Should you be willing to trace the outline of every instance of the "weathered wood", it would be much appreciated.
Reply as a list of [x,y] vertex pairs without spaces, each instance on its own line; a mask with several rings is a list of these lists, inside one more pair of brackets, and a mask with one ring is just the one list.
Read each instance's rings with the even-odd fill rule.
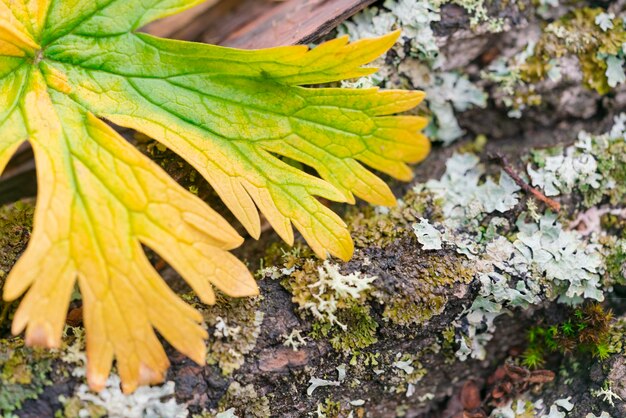
[[[294,308],[291,295],[276,280],[264,279],[259,282],[264,297],[257,309],[266,316],[255,347],[246,357],[245,364],[231,376],[223,376],[218,366],[198,366],[169,347],[168,354],[172,364],[167,379],[176,382],[176,401],[187,405],[192,413],[216,408],[233,382],[252,385],[256,391],[251,403],[264,396],[271,405],[272,416],[297,417],[313,415],[313,411],[327,400],[346,402],[361,399],[368,401],[363,409],[355,408],[355,416],[380,417],[462,417],[464,411],[458,393],[469,378],[483,388],[502,362],[524,342],[526,328],[545,319],[560,318],[564,307],[556,305],[535,311],[516,310],[513,317],[503,316],[497,319],[497,332],[488,347],[487,361],[452,362],[449,351],[437,350],[439,337],[461,311],[471,305],[478,290],[474,283],[461,293],[458,287],[447,290],[448,304],[442,313],[423,325],[405,328],[381,320],[381,306],[371,304],[372,313],[381,326],[377,331],[378,342],[369,350],[386,357],[387,372],[378,377],[374,367],[350,366],[348,380],[339,387],[320,388],[311,395],[306,395],[310,377],[337,380],[337,366],[352,360],[332,350],[326,339],[310,340],[297,352],[283,345],[283,336],[296,328],[306,334],[311,328],[311,317],[300,317]],[[489,137],[483,156],[498,152],[507,156],[520,173],[524,167],[519,158],[532,148],[571,143],[577,131],[604,132],[610,124],[612,116],[626,109],[626,89],[622,87],[614,96],[602,98],[580,90],[578,85],[564,80],[543,96],[549,106],[527,111],[522,119],[509,119],[505,110],[492,101],[488,107],[458,115],[470,138],[480,133]],[[197,9],[171,26],[174,37],[190,39],[220,39],[214,42],[226,43],[249,36],[232,30],[219,31],[234,22],[253,31],[253,22],[271,32],[268,15],[288,17],[288,2],[278,3],[267,0],[225,0],[202,10]],[[528,39],[528,33],[538,28],[538,21],[526,29],[521,26],[508,28],[506,33],[476,35],[467,30],[467,16],[453,5],[444,10],[436,32],[452,68],[467,66],[467,74],[474,77],[493,59],[494,52],[500,53],[515,39]],[[423,253],[418,251],[412,236],[406,236],[380,248],[374,246],[360,249],[356,257],[345,266],[350,270],[376,276],[388,285],[422,280],[418,268]],[[575,395],[578,411],[606,411],[610,405],[590,393],[590,377],[596,388],[602,387],[608,374],[620,372],[626,377],[626,366],[615,367],[615,363],[625,360],[617,354],[605,369],[592,361],[582,362],[577,374],[557,375],[556,381],[541,394],[547,406],[557,399]],[[39,398],[27,401],[19,414],[20,418],[51,416],[61,408],[58,395],[71,396],[82,379],[56,373]],[[419,361],[428,372],[411,398],[404,392],[389,392],[390,379],[403,371],[390,365],[397,353],[424,353]],[[437,147],[425,162],[415,168],[416,180],[421,181],[439,177],[445,169],[445,162],[455,149]],[[250,262],[250,269],[255,270],[275,236],[264,234],[263,241],[248,240],[237,255]],[[162,272],[164,277],[175,279],[176,273],[168,267]],[[560,98],[566,94],[577,99],[565,106]],[[148,28],[153,33],[166,34],[159,25]],[[550,360],[554,370],[558,369],[559,357]],[[581,109],[591,109],[586,117],[577,113]],[[523,16],[516,14],[510,20],[519,22]],[[623,305],[615,315],[624,315]],[[326,0],[334,6],[341,1]],[[622,411],[611,416],[626,416]],[[238,416],[254,416],[248,412]]]
[[[227,34],[219,43],[228,46],[253,49],[312,42],[327,34],[340,23],[376,0],[290,0],[278,3],[274,7],[270,8],[256,18],[232,33]],[[209,32],[202,36],[203,42],[211,42],[213,35]]]
[[214,0],[182,14],[155,23],[146,28],[148,32],[157,35],[189,40],[200,40],[207,43],[250,49],[311,42],[328,33],[341,22],[376,0],[226,0],[218,1]]

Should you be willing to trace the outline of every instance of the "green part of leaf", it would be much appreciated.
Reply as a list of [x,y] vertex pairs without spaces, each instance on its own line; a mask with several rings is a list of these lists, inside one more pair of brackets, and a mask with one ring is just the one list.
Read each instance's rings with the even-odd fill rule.
[[207,0],[52,0],[48,14],[46,27],[42,37],[42,42],[47,45],[54,40],[71,34],[86,35],[91,35],[98,38],[134,31],[155,20],[184,11],[202,3]]

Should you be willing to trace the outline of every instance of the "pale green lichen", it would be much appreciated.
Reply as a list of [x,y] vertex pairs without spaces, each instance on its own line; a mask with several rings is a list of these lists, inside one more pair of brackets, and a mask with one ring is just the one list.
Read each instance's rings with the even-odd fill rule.
[[[542,28],[542,32],[538,37],[531,35],[522,50],[508,57],[499,57],[481,74],[483,79],[494,82],[496,87],[492,93],[492,97],[509,109],[509,117],[519,118],[526,108],[542,105],[542,93],[552,84],[540,83],[546,81],[557,82],[561,80],[562,74],[561,68],[570,68],[568,57],[577,57],[583,85],[596,90],[601,94],[607,94],[626,80],[626,74],[624,70],[626,37],[623,18],[607,12],[600,8],[583,7],[574,9]],[[540,16],[549,14],[547,6],[556,6],[556,4],[540,4],[537,10]],[[578,75],[568,73],[567,76],[578,81]],[[549,16],[545,20],[553,20],[553,16]]]
[[184,418],[188,416],[187,408],[183,405],[179,405],[173,397],[175,390],[174,382],[168,382],[162,385],[154,386],[142,386],[131,394],[124,394],[121,389],[119,376],[111,375],[107,381],[104,389],[97,393],[90,392],[86,384],[80,384],[71,398],[61,397],[61,401],[64,405],[64,416],[68,418],[76,418],[88,416],[96,418],[100,417],[119,418],[159,418],[163,417],[174,418]]
[[[524,68],[524,78],[528,81],[537,81],[545,77],[551,69],[553,60],[559,60],[566,55],[574,55],[578,58],[583,75],[583,81],[585,85],[596,90],[601,94],[607,93],[620,82],[624,80],[624,69],[615,65],[619,62],[623,63],[624,53],[623,46],[626,41],[626,32],[623,19],[606,14],[603,9],[584,7],[572,11],[558,20],[546,26],[541,37],[535,46],[533,56],[529,57]],[[607,59],[612,61],[612,67],[609,71]],[[621,75],[616,74],[621,71]]]
[[301,283],[298,288],[294,288],[294,301],[299,304],[301,308],[308,311],[321,322],[339,326],[343,331],[347,330],[347,326],[337,319],[337,310],[350,307],[356,302],[365,300],[367,291],[371,289],[370,284],[377,278],[363,275],[358,272],[343,275],[339,270],[339,266],[328,261],[324,261],[322,265],[317,268],[317,277],[312,279],[304,288]]
[[[510,58],[500,57],[494,60],[486,69],[481,72],[481,77],[485,80],[494,82],[497,87],[492,93],[493,98],[497,101],[503,103],[508,110],[508,116],[512,118],[520,118],[524,110],[530,107],[537,106],[542,103],[542,97],[536,91],[535,86],[531,83],[525,81],[523,76],[525,67],[526,60],[533,55],[536,42],[530,40],[525,48],[511,57]],[[556,82],[560,80],[561,76],[558,65],[554,59],[549,62],[551,66],[546,76],[551,80]]]
[[394,355],[387,355],[384,359],[384,363],[390,365],[380,374],[384,374],[384,380],[387,386],[387,390],[391,393],[402,393],[408,398],[412,397],[416,392],[418,384],[428,373],[421,361],[423,352],[419,352],[415,354],[403,353],[399,352]]
[[479,161],[478,157],[472,154],[454,154],[446,163],[446,173],[438,180],[431,179],[426,183],[425,187],[442,201],[444,224],[448,229],[470,224],[477,225],[477,220],[490,213],[495,212],[503,213],[512,209],[518,204],[519,200],[518,192],[520,188],[506,173],[502,172],[496,182],[491,176],[482,182],[485,172],[485,167]]
[[347,353],[364,348],[376,342],[376,330],[378,325],[370,314],[370,306],[365,303],[372,291],[372,283],[377,279],[357,272],[346,274],[341,273],[339,266],[326,261],[322,263],[309,258],[299,258],[291,253],[286,257],[285,264],[287,275],[280,281],[293,295],[292,300],[298,305],[301,312],[310,314],[315,320],[313,324],[310,336],[316,339],[328,338],[336,350]]
[[570,401],[571,397],[560,399],[556,400],[553,405],[550,406],[549,411],[545,414],[540,415],[539,418],[563,418],[567,417],[569,412],[570,412],[574,409],[574,405]]
[[442,232],[442,242],[474,262],[475,276],[480,283],[479,295],[468,309],[455,321],[458,331],[456,339],[459,346],[456,355],[462,360],[471,357],[482,359],[486,356],[485,346],[489,341],[495,328],[494,320],[511,309],[537,305],[546,300],[558,299],[561,303],[578,304],[585,299],[603,300],[601,285],[603,262],[600,246],[593,238],[565,228],[555,214],[535,212],[532,218],[522,214],[514,226],[506,218],[492,217],[492,213],[506,214],[519,207],[519,187],[506,173],[501,173],[497,182],[490,176],[485,176],[485,168],[473,154],[455,154],[448,160],[446,172],[440,180],[430,180],[425,187],[441,199],[444,220],[433,226]]
[[528,263],[528,269],[551,282],[557,288],[552,292],[559,295],[559,301],[571,304],[577,304],[588,298],[600,301],[604,299],[600,286],[600,274],[602,261],[598,246],[584,241],[577,232],[564,230],[554,214],[548,213],[537,223],[517,222],[518,230],[517,239],[513,244],[519,252]]
[[571,193],[577,191],[583,195],[583,204],[588,207],[596,205],[606,198],[610,203],[615,205],[621,203],[626,196],[626,128],[626,114],[621,114],[615,117],[613,126],[608,132],[598,135],[593,135],[583,131],[579,133],[577,142],[562,152],[551,150],[536,151],[533,157],[535,164],[529,164],[527,168],[533,185],[539,187],[549,196]]
[[536,418],[543,409],[543,401],[540,400],[533,402],[528,399],[524,396],[523,396],[515,400],[511,400],[504,405],[495,408],[490,412],[489,418]]
[[427,219],[421,218],[419,223],[413,224],[413,228],[419,242],[424,250],[438,250],[442,249],[442,234],[436,228],[431,225]]
[[610,381],[607,380],[603,386],[599,389],[595,390],[592,389],[591,392],[592,396],[599,398],[604,402],[605,402],[613,407],[615,406],[615,401],[624,401],[618,394],[614,392]]
[[[486,106],[487,95],[464,75],[458,72],[443,72],[435,75],[429,84],[423,86],[427,96],[429,108],[435,118],[435,123],[431,123],[425,131],[429,136],[440,140],[447,146],[466,133],[460,126],[455,116],[455,112],[463,112],[475,107],[482,108]],[[418,79],[412,78],[413,82]]]
[[604,411],[603,410],[599,416],[597,416],[591,412],[586,415],[585,418],[613,418],[608,412]]
[[307,345],[306,341],[307,337],[301,335],[302,330],[293,329],[289,335],[285,334],[281,335],[284,340],[283,345],[292,348],[293,351],[298,351],[302,347]]

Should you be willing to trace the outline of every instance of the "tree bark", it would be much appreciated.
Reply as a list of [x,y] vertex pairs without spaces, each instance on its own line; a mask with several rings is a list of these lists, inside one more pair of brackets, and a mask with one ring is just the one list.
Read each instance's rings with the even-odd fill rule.
[[[382,306],[372,303],[370,309],[380,326],[376,334],[378,342],[366,349],[367,353],[379,353],[378,368],[349,364],[353,358],[336,353],[326,339],[310,339],[297,352],[283,345],[283,336],[298,328],[305,334],[312,329],[311,316],[302,315],[292,301],[292,295],[276,280],[266,278],[259,281],[263,298],[255,308],[264,314],[260,334],[242,366],[229,375],[223,375],[218,365],[198,366],[172,349],[167,349],[173,364],[166,379],[176,382],[176,401],[187,404],[192,413],[219,408],[233,383],[254,386],[257,398],[230,396],[238,403],[237,416],[258,416],[259,403],[268,402],[272,417],[305,417],[330,398],[346,406],[350,401],[365,400],[365,405],[353,407],[356,416],[381,417],[462,417],[461,387],[471,378],[483,389],[489,388],[488,379],[509,355],[523,348],[528,327],[542,320],[561,317],[558,306],[546,305],[530,310],[518,310],[497,320],[497,332],[488,349],[487,360],[451,361],[449,350],[435,350],[440,336],[477,295],[477,284],[456,284],[443,289],[447,302],[444,311],[424,324],[404,327],[385,322],[382,317]],[[326,34],[339,23],[374,1],[289,0],[282,2],[251,0],[228,0],[210,3],[189,13],[149,26],[148,31],[154,34],[248,48],[311,42]],[[521,120],[509,119],[504,109],[491,101],[486,109],[473,110],[460,115],[467,140],[484,133],[491,139],[482,154],[486,163],[488,155],[498,152],[506,156],[521,174],[524,165],[519,158],[533,148],[572,143],[578,130],[601,132],[610,126],[613,116],[626,109],[626,90],[622,88],[612,95],[603,97],[581,88],[579,84],[563,82],[544,94],[544,108],[528,111]],[[506,9],[508,25],[504,33],[475,33],[469,29],[469,17],[461,7],[449,5],[443,7],[442,20],[435,28],[442,49],[454,68],[463,67],[467,75],[476,76],[494,58],[534,30],[538,30],[540,23],[532,19],[528,10]],[[362,248],[354,259],[343,267],[344,272],[358,271],[377,277],[384,283],[420,283],[419,263],[425,258],[411,235],[403,235],[385,245]],[[626,416],[622,405],[612,408],[589,393],[590,384],[600,384],[610,374],[624,369],[623,360],[615,357],[604,370],[588,362],[567,379],[561,376],[541,390],[546,403],[573,395],[583,410],[611,410],[614,417]],[[80,380],[67,375],[53,374],[54,384],[45,387],[38,399],[27,401],[17,414],[22,417],[51,416],[62,407],[58,395],[70,396]],[[33,170],[27,148],[20,152],[21,163],[14,162],[0,187],[0,196],[32,196]],[[397,353],[419,354],[419,361],[427,373],[407,395],[408,388],[392,393],[389,388],[397,385],[394,364]],[[415,167],[416,183],[440,177],[445,170],[445,161],[465,142],[449,148],[437,147],[425,162]],[[279,239],[267,232],[259,242],[248,242],[239,253],[248,260],[253,271],[258,268],[269,247]],[[338,378],[337,366],[348,365],[346,380],[339,386],[320,387],[308,395],[311,376],[334,381]],[[412,186],[394,183],[394,189],[400,196]],[[555,356],[548,365],[555,370],[565,360]],[[163,274],[176,280],[176,273],[167,266]],[[576,101],[565,106],[563,99],[566,95]],[[623,314],[624,307],[617,306],[616,315]],[[439,257],[453,257],[450,253],[442,252]],[[19,194],[7,192],[19,188]]]

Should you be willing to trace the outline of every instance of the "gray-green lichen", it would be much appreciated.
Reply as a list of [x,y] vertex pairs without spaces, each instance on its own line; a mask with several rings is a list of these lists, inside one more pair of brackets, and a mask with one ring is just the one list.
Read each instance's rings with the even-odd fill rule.
[[[498,57],[482,74],[482,78],[494,83],[497,87],[491,96],[509,109],[509,116],[519,118],[526,108],[542,105],[542,94],[564,78],[579,83],[604,95],[612,91],[626,80],[626,75],[624,70],[626,35],[623,13],[614,13],[601,8],[578,7],[574,2],[555,9],[566,12],[561,15],[547,17],[552,21],[544,26],[539,34],[532,33],[520,49],[507,57]],[[539,19],[547,9],[539,7],[538,11]]]
[[615,119],[613,127],[607,132],[599,135],[594,135],[583,131],[578,134],[578,142],[562,151],[556,150],[542,150],[533,152],[533,163],[528,165],[528,171],[533,185],[541,188],[547,196],[556,196],[562,194],[570,194],[575,190],[583,195],[583,204],[588,207],[596,205],[606,197],[611,205],[621,204],[626,196],[626,114],[620,114]]
[[103,417],[116,418],[184,418],[188,416],[187,407],[177,404],[174,398],[175,386],[173,382],[168,382],[162,385],[154,386],[142,386],[131,394],[124,394],[121,389],[119,376],[111,375],[107,381],[104,389],[97,393],[90,392],[86,384],[80,384],[71,398],[61,397],[61,401],[64,405],[63,413],[58,415],[63,417],[72,418],[90,417],[95,418]]
[[[585,212],[586,216],[571,225],[576,226],[581,222],[589,223],[589,232],[585,233],[570,227],[568,220],[548,211],[542,213],[528,201],[526,210],[520,209],[519,188],[506,174],[501,172],[498,181],[487,175],[475,156],[455,154],[448,162],[446,172],[440,180],[430,180],[424,188],[436,195],[441,203],[443,219],[428,226],[435,229],[442,246],[453,249],[474,261],[477,279],[480,283],[479,295],[455,323],[457,328],[458,358],[463,359],[468,357],[485,358],[484,346],[492,337],[495,318],[517,308],[525,309],[553,300],[575,306],[586,300],[603,301],[606,284],[623,281],[623,243],[601,230],[600,214],[623,214],[619,209],[596,212],[597,221],[595,225],[589,220],[593,212]],[[624,142],[624,116],[617,117],[614,126],[607,134],[593,136],[581,132],[577,145],[569,148],[565,155],[538,151],[533,154],[538,169],[528,168],[534,183],[545,187],[548,183],[558,193],[580,193],[587,197],[592,189],[594,199],[585,199],[588,204],[603,202],[619,203],[623,201],[618,180],[625,166],[620,148]],[[510,212],[518,220],[510,223]],[[605,276],[607,271],[611,272],[610,279]],[[600,172],[599,165],[607,168]]]

